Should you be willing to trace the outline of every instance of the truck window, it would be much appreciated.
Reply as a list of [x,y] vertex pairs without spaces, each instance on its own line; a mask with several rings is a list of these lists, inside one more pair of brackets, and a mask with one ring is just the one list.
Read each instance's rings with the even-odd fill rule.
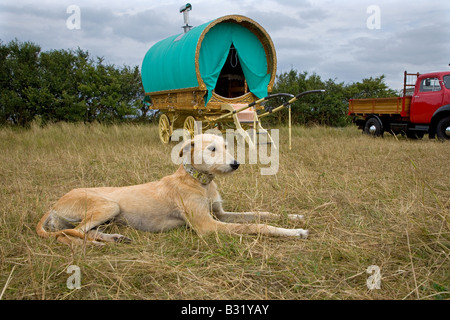
[[441,89],[438,78],[426,78],[421,81],[420,90],[420,92],[427,92],[436,91],[440,91]]
[[450,75],[447,75],[443,77],[444,81],[444,84],[447,89],[450,89]]

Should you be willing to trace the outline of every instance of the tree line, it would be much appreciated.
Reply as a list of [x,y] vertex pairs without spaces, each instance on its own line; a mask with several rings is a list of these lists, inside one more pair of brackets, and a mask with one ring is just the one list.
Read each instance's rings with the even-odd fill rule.
[[[331,126],[344,126],[350,124],[351,119],[347,116],[349,99],[379,98],[399,96],[397,92],[389,88],[385,83],[385,76],[374,77],[366,78],[359,82],[351,83],[338,82],[334,79],[322,80],[320,76],[314,73],[310,75],[306,72],[299,72],[295,69],[277,75],[272,93],[286,93],[297,94],[305,91],[322,89],[326,90],[324,94],[312,94],[302,97],[291,105],[291,109],[292,123],[301,124],[315,124]],[[271,116],[272,122],[277,122],[286,123],[288,116],[288,112],[279,112]],[[269,101],[268,106],[271,108],[281,105],[286,99],[277,98]]]
[[26,126],[38,118],[43,123],[64,121],[71,122],[119,122],[145,115],[146,111],[142,103],[144,96],[139,68],[126,66],[119,68],[113,65],[105,64],[103,58],[92,59],[88,52],[81,49],[73,50],[54,50],[42,52],[40,46],[30,42],[19,42],[15,40],[5,44],[0,41],[0,125],[8,124]]
[[[38,44],[14,40],[6,44],[0,41],[0,125],[28,126],[32,121],[38,120],[43,124],[63,121],[70,122],[100,122],[105,123],[144,120],[151,114],[144,102],[144,94],[139,67],[117,66],[105,63],[103,58],[98,57],[94,59],[89,56],[89,52],[81,49],[73,50],[52,50],[43,52]],[[388,88],[383,75],[348,84],[331,79],[323,81],[319,75],[293,70],[277,75],[272,94],[281,92],[296,94],[306,90],[325,89],[326,93],[305,96],[292,105],[292,123],[297,124],[316,124],[334,126],[342,126],[350,123],[347,116],[348,100],[354,98],[388,97],[398,95],[395,91]],[[272,122],[286,123],[288,112],[279,112],[265,119]],[[268,101],[267,107],[275,107],[285,102],[279,98]]]

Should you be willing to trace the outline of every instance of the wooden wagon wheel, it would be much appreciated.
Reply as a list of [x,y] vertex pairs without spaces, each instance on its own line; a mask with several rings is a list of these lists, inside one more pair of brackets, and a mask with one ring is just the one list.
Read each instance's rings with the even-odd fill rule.
[[185,141],[192,139],[197,132],[198,128],[197,129],[197,124],[195,119],[193,116],[189,116],[185,119],[183,127],[183,137]]
[[159,133],[160,139],[163,144],[166,144],[170,142],[172,132],[170,122],[168,117],[166,114],[162,114],[160,117],[159,122]]

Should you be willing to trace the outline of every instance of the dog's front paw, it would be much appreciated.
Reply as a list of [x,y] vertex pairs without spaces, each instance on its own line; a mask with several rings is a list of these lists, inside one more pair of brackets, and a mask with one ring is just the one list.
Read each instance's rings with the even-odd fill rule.
[[301,238],[304,239],[308,238],[309,234],[309,231],[304,229],[294,229],[297,231],[297,235]]
[[298,220],[303,220],[304,218],[304,216],[303,215],[295,214],[288,214],[288,219],[291,220],[295,221]]

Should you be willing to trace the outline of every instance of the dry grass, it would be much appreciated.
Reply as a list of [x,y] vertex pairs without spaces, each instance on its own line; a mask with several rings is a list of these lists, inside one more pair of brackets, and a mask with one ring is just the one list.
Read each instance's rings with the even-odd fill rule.
[[[309,240],[299,240],[250,236],[237,237],[214,234],[201,238],[187,227],[160,234],[151,234],[113,225],[106,227],[111,231],[123,233],[134,240],[132,244],[114,244],[103,247],[78,247],[73,250],[50,239],[39,239],[34,230],[36,223],[54,201],[72,188],[84,186],[119,186],[155,180],[173,172],[176,168],[170,161],[171,146],[161,146],[156,127],[139,125],[110,126],[58,124],[44,128],[33,127],[29,130],[0,129],[0,297],[4,299],[445,299],[450,297],[449,265],[450,245],[449,227],[450,191],[448,176],[450,145],[429,140],[415,141],[387,136],[383,139],[373,139],[363,136],[354,128],[339,129],[293,127],[293,151],[288,151],[284,140],[281,145],[280,170],[276,176],[260,176],[258,165],[243,165],[235,176],[217,178],[227,210],[268,210],[280,214],[279,227],[307,227],[312,232]],[[81,271],[81,290],[69,290],[66,286],[68,265],[78,265]],[[381,270],[381,289],[369,290],[366,285],[369,265],[377,265]],[[291,223],[282,217],[290,212],[306,215],[305,223]],[[287,139],[287,129],[282,129],[279,137]]]

